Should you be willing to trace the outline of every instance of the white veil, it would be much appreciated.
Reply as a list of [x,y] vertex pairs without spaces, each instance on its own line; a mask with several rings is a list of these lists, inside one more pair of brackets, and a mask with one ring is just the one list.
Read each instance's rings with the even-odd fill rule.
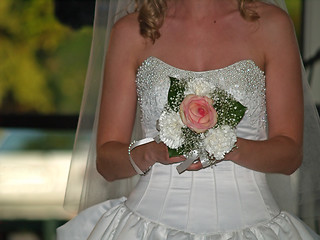
[[[84,209],[92,205],[108,199],[127,195],[137,181],[137,177],[113,182],[109,183],[98,174],[95,166],[97,125],[100,103],[101,87],[103,75],[104,61],[111,29],[116,20],[134,9],[134,5],[133,0],[96,0],[96,5],[93,38],[90,57],[81,109],[74,147],[65,199],[65,205],[66,209],[76,212]],[[278,174],[268,174],[268,178],[275,196],[282,208],[295,213],[304,218],[309,218],[320,217],[320,209],[315,209],[317,201],[319,208],[320,194],[320,175],[317,170],[320,169],[320,149],[319,145],[320,135],[319,119],[311,95],[305,76],[303,77],[305,104],[305,116],[304,157],[303,164],[298,172],[292,177],[288,177]],[[286,6],[284,0],[263,0],[266,2],[277,5],[286,11]],[[133,137],[135,139],[139,139],[139,121],[136,121]],[[139,113],[136,118],[139,120]]]
[[[110,183],[105,180],[97,171],[95,162],[96,158],[96,142],[98,119],[100,105],[101,91],[104,68],[104,62],[108,44],[111,29],[113,25],[118,19],[127,14],[127,11],[133,11],[134,5],[131,0],[96,0],[95,15],[90,56],[80,113],[70,168],[64,204],[66,209],[73,212],[77,212],[106,199],[116,198],[120,196],[126,196],[133,187],[137,181],[137,177],[117,181]],[[137,138],[139,138],[139,126],[137,121],[134,132]]]

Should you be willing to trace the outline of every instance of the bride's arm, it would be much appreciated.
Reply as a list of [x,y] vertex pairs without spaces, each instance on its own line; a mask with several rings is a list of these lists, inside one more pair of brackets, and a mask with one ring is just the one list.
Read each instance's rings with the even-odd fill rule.
[[[140,36],[138,22],[135,15],[129,15],[117,23],[112,30],[108,52],[106,57],[105,70],[100,111],[97,139],[97,171],[106,179],[111,181],[132,176],[137,174],[129,161],[128,150],[135,118],[136,104],[137,99],[135,82],[136,70],[139,65],[139,56],[145,47],[146,41]],[[170,163],[175,159],[169,159],[167,148],[162,144],[157,144],[153,142],[136,148],[131,151],[132,158],[141,170],[145,170],[157,161],[164,163]]]
[[291,22],[285,13],[278,11],[270,17],[277,23],[272,24],[261,22],[261,33],[264,38],[261,42],[261,47],[266,49],[265,54],[266,94],[268,121],[268,140],[264,141],[253,141],[242,139],[238,139],[237,145],[239,149],[228,154],[225,158],[231,160],[238,164],[258,171],[267,172],[274,172],[287,174],[291,174],[300,166],[302,159],[303,119],[303,94],[301,76],[301,63],[295,36]]
[[100,110],[98,130],[97,133],[97,169],[100,174],[108,180],[113,180],[115,174],[121,177],[132,176],[135,172],[131,167],[129,161],[125,161],[127,158],[127,150],[134,121],[136,102],[135,84],[134,79],[136,64],[136,60],[134,54],[135,45],[134,41],[129,41],[125,34],[129,34],[129,24],[132,20],[128,19],[126,20],[120,20],[112,29],[109,46],[106,58]]

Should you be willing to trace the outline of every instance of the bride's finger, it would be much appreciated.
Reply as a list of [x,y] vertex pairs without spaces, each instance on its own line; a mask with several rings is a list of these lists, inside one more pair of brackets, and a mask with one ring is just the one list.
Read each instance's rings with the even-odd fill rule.
[[169,159],[170,163],[178,163],[186,160],[187,159],[183,156],[179,156],[175,157],[170,157]]
[[196,162],[190,165],[187,169],[187,170],[192,171],[196,171],[202,169],[203,167],[200,161]]

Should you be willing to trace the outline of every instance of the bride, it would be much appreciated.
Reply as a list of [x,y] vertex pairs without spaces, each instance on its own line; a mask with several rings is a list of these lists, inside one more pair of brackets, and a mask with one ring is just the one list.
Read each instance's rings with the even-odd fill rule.
[[[246,0],[146,0],[138,4],[136,12],[129,14],[117,21],[112,30],[105,62],[96,140],[96,170],[109,182],[141,174],[139,182],[127,197],[102,202],[87,209],[56,231],[59,239],[200,239],[320,239],[293,215],[280,209],[272,195],[266,180],[266,173],[278,173],[289,175],[296,171],[302,163],[303,121],[303,101],[302,72],[299,52],[291,22],[286,12],[273,4],[262,1]],[[209,150],[197,149],[193,155],[187,154],[169,157],[168,146],[177,139],[174,131],[179,130],[179,136],[186,137],[176,125],[182,123],[202,138],[209,138],[209,133],[214,132]],[[180,104],[180,120],[170,119],[161,125],[161,118],[170,104],[168,93],[172,88],[172,77],[185,87],[183,103],[191,95],[207,101],[208,109],[199,105],[201,101],[185,104],[191,106],[190,117]],[[234,141],[227,130],[213,132],[220,127],[219,122],[228,112],[220,112],[214,103],[220,100],[211,95],[218,89],[229,99],[221,104],[228,104],[232,100],[246,109],[243,117],[232,131],[237,135]],[[142,137],[131,143],[137,108],[141,110]],[[196,131],[207,117],[211,125],[201,132]],[[222,144],[229,141],[231,145],[225,148]],[[180,98],[174,95],[171,99]],[[211,110],[213,105],[217,110]],[[165,134],[163,128],[168,128]]]

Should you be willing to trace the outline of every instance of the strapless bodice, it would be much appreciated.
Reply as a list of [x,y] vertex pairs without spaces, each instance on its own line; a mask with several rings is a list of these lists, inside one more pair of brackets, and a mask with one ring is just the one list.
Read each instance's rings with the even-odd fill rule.
[[[239,229],[268,221],[279,214],[279,210],[270,192],[265,179],[265,174],[253,171],[235,164],[230,161],[225,161],[214,166],[194,172],[187,171],[181,174],[176,173],[175,165],[155,164],[147,175],[141,178],[137,186],[128,198],[126,205],[136,213],[158,223],[170,226],[183,231],[198,233],[218,232]],[[237,127],[237,133],[238,137],[255,140],[261,140],[266,139],[265,76],[252,60],[242,60],[224,68],[202,72],[188,71],[176,68],[154,57],[150,57],[143,62],[137,73],[137,86],[140,106],[142,113],[142,125],[145,137],[155,137],[158,133],[156,127],[156,123],[166,103],[170,81],[169,77],[194,80],[200,79],[213,86],[218,87],[233,95],[235,99],[248,108],[244,117]]]
[[207,83],[206,85],[220,88],[231,94],[235,99],[247,107],[246,114],[240,123],[237,128],[237,136],[245,138],[255,140],[266,138],[266,115],[265,92],[265,79],[264,72],[251,60],[242,60],[223,68],[208,71],[198,72],[184,70],[176,68],[154,57],[148,57],[137,70],[137,85],[138,99],[142,113],[142,126],[145,137],[154,137],[159,133],[156,129],[156,123],[162,112],[167,101],[168,92],[170,85],[169,77],[174,77],[178,79],[195,80],[200,80]]

